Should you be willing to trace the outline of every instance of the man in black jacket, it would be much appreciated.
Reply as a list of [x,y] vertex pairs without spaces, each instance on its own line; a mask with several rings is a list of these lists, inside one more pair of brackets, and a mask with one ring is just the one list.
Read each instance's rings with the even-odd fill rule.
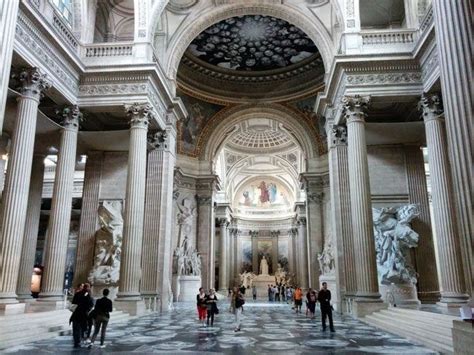
[[105,347],[104,343],[106,330],[108,322],[110,318],[110,312],[112,312],[112,301],[106,297],[110,294],[108,289],[103,289],[103,297],[97,300],[95,304],[95,307],[93,312],[94,316],[94,332],[92,336],[91,342],[91,346],[92,346],[100,330],[101,330],[100,347],[103,348]]
[[335,332],[333,322],[332,311],[332,307],[330,303],[331,297],[331,292],[327,288],[327,283],[323,281],[322,287],[318,294],[318,300],[320,303],[321,314],[322,326],[322,330],[325,331],[326,329],[326,315],[329,319],[330,332]]
[[87,289],[83,288],[83,284],[82,287],[79,288],[74,295],[72,302],[76,307],[72,314],[70,318],[70,323],[72,322],[73,330],[74,348],[80,348],[81,339],[84,333],[87,329],[87,324],[88,314],[89,310],[93,307],[93,300],[89,293]]

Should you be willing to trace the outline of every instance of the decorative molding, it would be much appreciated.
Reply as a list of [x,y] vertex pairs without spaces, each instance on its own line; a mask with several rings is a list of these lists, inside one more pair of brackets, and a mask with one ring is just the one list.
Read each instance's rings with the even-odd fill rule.
[[428,56],[424,62],[421,69],[421,80],[425,83],[430,76],[438,70],[439,72],[439,59],[438,52],[436,47],[433,47],[430,54]]
[[443,109],[441,99],[438,94],[430,95],[423,94],[419,103],[419,109],[422,110],[423,118],[425,123],[434,120],[444,120],[443,113]]
[[51,82],[47,79],[47,75],[42,73],[38,68],[25,68],[11,75],[12,79],[18,81],[20,85],[18,89],[22,96],[31,98],[39,101],[43,96],[43,92],[51,87]]
[[164,130],[160,130],[153,132],[149,132],[148,137],[148,144],[155,150],[164,150],[168,149],[169,138],[167,132]]
[[373,85],[401,84],[422,84],[422,74],[418,71],[416,72],[404,72],[394,73],[360,74],[351,74],[347,76],[346,80],[348,85],[368,86]]
[[143,128],[147,129],[149,122],[153,117],[152,107],[147,103],[134,103],[130,105],[124,105],[128,116],[130,118],[130,122],[131,128]]
[[344,113],[346,120],[347,124],[354,122],[365,122],[366,112],[367,108],[370,103],[370,97],[363,97],[359,95],[355,95],[353,96],[344,96],[342,100],[344,108]]

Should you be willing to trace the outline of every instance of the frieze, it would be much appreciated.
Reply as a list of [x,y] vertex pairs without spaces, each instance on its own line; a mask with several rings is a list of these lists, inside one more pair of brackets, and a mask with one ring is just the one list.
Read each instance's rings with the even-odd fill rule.
[[421,73],[421,78],[423,82],[426,82],[429,76],[433,74],[439,66],[439,59],[438,52],[436,47],[434,47],[422,66]]
[[134,83],[132,84],[106,84],[84,85],[80,85],[79,90],[79,94],[82,96],[108,96],[112,95],[141,94],[147,94],[148,90],[148,86],[146,83],[138,84]]
[[32,22],[28,19],[24,13],[20,10],[18,15],[16,28],[15,30],[16,34],[15,39],[21,47],[21,50],[30,52],[33,57],[38,59],[43,66],[44,69],[51,73],[53,77],[57,79],[56,83],[63,84],[66,89],[76,96],[78,92],[79,76],[73,69],[65,65],[68,61],[62,56],[56,53],[56,51],[49,42],[39,31]]
[[422,74],[419,72],[404,72],[402,73],[390,73],[368,74],[354,74],[348,75],[346,80],[348,85],[367,85],[365,86],[374,85],[397,84],[418,84],[422,83]]

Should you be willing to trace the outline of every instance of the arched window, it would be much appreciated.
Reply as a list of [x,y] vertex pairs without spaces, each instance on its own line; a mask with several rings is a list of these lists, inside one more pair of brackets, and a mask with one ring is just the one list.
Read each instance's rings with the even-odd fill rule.
[[73,0],[50,0],[53,5],[55,6],[59,13],[67,23],[71,26],[72,26],[72,5]]

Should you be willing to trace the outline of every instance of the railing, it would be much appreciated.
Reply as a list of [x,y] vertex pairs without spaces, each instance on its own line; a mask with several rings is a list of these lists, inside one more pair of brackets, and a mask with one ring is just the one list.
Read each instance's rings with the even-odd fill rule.
[[61,37],[65,40],[67,44],[71,46],[72,48],[77,49],[78,45],[78,43],[75,37],[71,32],[69,28],[63,21],[57,13],[56,15],[56,11],[53,16],[53,27],[57,30]]
[[416,39],[416,31],[408,30],[399,30],[397,31],[389,31],[365,32],[361,32],[362,42],[363,45],[376,45],[399,44],[405,44],[414,43]]
[[133,52],[133,44],[126,44],[108,43],[103,44],[89,45],[84,47],[85,51],[85,57],[88,58],[115,57],[132,56]]

